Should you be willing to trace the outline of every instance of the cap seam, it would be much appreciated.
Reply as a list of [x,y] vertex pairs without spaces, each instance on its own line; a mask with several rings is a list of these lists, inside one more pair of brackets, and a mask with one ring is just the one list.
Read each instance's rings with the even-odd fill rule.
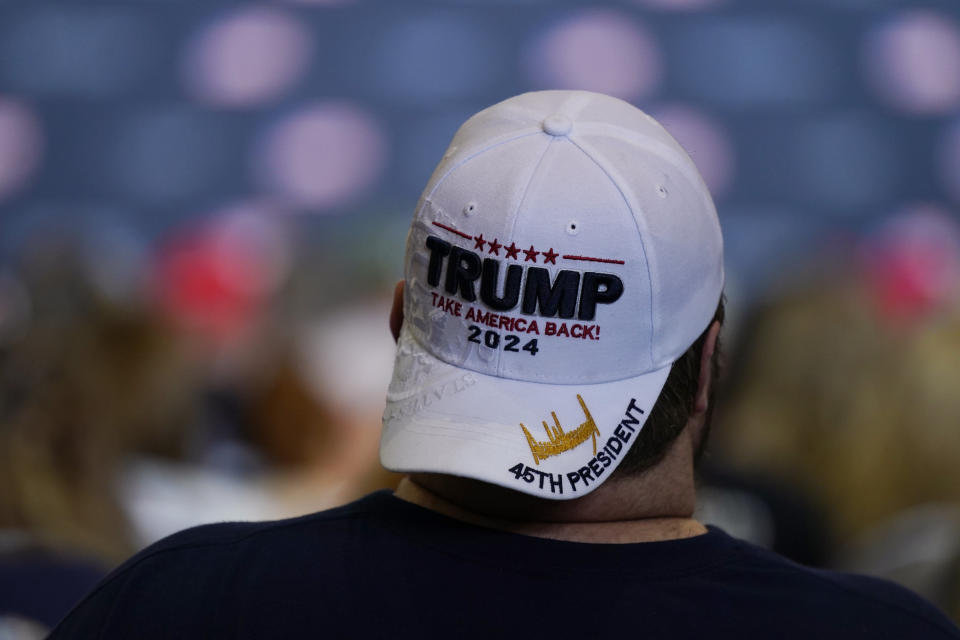
[[656,359],[654,358],[653,339],[656,328],[654,309],[654,285],[652,279],[649,256],[644,235],[637,220],[637,213],[618,182],[595,156],[600,154],[588,150],[586,143],[579,142],[572,137],[567,138],[600,169],[617,190],[627,207],[636,228],[643,251],[649,289],[650,301],[649,305],[650,313],[650,324],[651,330],[649,340],[649,352],[651,361],[656,367]]
[[595,131],[589,134],[615,139],[625,140],[665,161],[679,171],[692,183],[698,182],[695,164],[685,159],[683,155],[666,143],[640,135],[635,131],[611,123],[592,121],[588,121],[581,124],[582,127],[592,125],[598,129],[607,130],[614,130],[609,132]]
[[511,239],[515,232],[519,214],[527,198],[529,190],[537,171],[541,165],[546,154],[553,142],[558,139],[552,136],[547,142],[532,170],[526,186],[522,195],[514,212],[513,219],[510,230]]
[[484,113],[489,110],[499,107],[499,111],[505,114],[522,116],[524,118],[529,118],[532,122],[531,126],[536,126],[536,123],[540,120],[541,116],[538,110],[519,105],[513,104],[504,105],[502,102],[498,105],[494,105],[479,113]]
[[523,132],[493,143],[481,149],[462,159],[447,170],[436,182],[424,197],[426,199],[430,199],[441,185],[452,172],[479,155],[510,142],[540,133],[542,129],[529,127]]
[[572,93],[563,103],[559,108],[559,112],[569,115],[572,119],[578,117],[583,110],[593,101],[593,94],[583,91],[577,91]]
[[[510,228],[510,238],[514,240],[518,220],[527,198],[530,188],[539,169],[548,151],[557,139],[556,137],[550,137],[533,167],[523,193],[513,214],[513,219]],[[499,377],[502,373],[503,351],[498,353],[496,372]]]

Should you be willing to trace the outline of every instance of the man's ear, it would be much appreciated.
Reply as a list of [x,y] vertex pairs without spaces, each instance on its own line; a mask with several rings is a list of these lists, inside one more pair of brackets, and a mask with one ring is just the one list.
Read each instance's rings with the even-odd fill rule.
[[389,319],[389,323],[390,329],[395,341],[399,339],[400,332],[403,320],[403,298],[404,280],[399,280],[396,285],[394,293],[392,306]]
[[719,321],[714,321],[709,328],[703,347],[699,370],[698,385],[693,414],[697,415],[705,414],[708,407],[711,386],[713,382],[713,371],[712,362],[720,330],[720,325]]

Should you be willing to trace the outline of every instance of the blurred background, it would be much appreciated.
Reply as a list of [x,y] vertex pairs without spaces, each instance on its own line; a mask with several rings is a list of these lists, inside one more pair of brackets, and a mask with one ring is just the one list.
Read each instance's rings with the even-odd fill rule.
[[403,241],[416,199],[459,124],[473,112],[516,93],[541,88],[588,88],[622,97],[657,117],[690,153],[716,197],[727,249],[726,379],[703,477],[700,517],[804,562],[873,573],[906,583],[960,619],[960,82],[960,5],[954,0],[636,0],[629,2],[307,0],[239,3],[0,0],[0,634],[43,634],[106,569],[157,538],[198,522],[285,517],[333,506],[397,482],[376,463],[380,415],[393,357],[386,316],[393,284],[401,275]]

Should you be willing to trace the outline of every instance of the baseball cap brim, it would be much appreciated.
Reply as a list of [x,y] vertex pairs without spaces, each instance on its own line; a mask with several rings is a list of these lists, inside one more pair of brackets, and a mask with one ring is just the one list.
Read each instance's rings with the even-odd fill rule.
[[405,327],[399,338],[393,378],[388,391],[380,451],[381,463],[388,469],[400,472],[432,472],[468,477],[543,498],[563,500],[583,497],[609,478],[634,443],[666,381],[670,365],[641,375],[598,384],[550,384],[515,380],[482,374],[445,363],[426,351]]

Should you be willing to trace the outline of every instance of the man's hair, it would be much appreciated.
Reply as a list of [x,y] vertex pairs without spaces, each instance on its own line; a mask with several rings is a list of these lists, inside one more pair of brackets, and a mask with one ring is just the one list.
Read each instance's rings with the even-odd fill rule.
[[[715,322],[723,323],[725,312],[725,301],[721,298],[713,318],[704,331],[684,354],[673,363],[664,386],[635,442],[617,469],[616,474],[622,476],[639,474],[660,462],[673,442],[683,430],[694,408],[699,381],[700,365],[704,346],[710,327]],[[713,382],[710,387],[706,424],[696,452],[697,461],[705,449],[714,401],[714,392],[719,375],[720,343],[718,338],[711,360],[711,370]]]

